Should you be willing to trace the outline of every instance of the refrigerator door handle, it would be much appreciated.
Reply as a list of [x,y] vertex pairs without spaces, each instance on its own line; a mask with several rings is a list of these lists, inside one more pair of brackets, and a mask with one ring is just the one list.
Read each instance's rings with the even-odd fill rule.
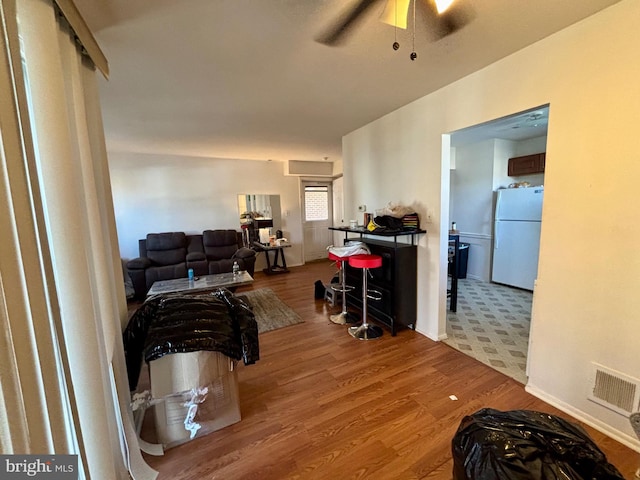
[[499,222],[496,222],[494,231],[495,229],[494,236],[495,234],[494,243],[494,249],[497,250],[499,249],[499,239],[500,237],[498,232],[499,226]]

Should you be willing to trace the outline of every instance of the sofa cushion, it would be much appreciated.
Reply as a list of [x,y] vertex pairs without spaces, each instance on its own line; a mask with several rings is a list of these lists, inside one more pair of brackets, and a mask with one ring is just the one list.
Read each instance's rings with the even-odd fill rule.
[[[222,260],[210,261],[209,264],[209,274],[217,274],[231,272],[233,265],[233,261],[230,259],[220,259]],[[238,261],[240,270],[245,270],[242,265]]]
[[206,260],[206,255],[202,252],[190,252],[192,253],[187,253],[186,258],[187,262],[193,262]]
[[191,234],[186,236],[187,248],[188,254],[193,253],[204,253],[202,234]]
[[187,247],[186,237],[183,232],[167,232],[169,233],[148,234],[146,241],[147,257],[153,262],[158,265],[173,265],[185,262],[186,258]]
[[238,249],[237,232],[234,230],[207,230],[203,232],[203,244],[205,253],[210,261],[211,260],[230,259]]
[[146,246],[147,250],[169,250],[186,247],[186,236],[184,232],[169,232],[165,233],[152,233],[147,235],[146,240]]
[[166,280],[170,280],[180,278],[187,278],[187,271],[186,264],[182,263],[180,264],[156,267],[152,267],[145,270],[145,277],[147,288],[151,287],[155,281]]
[[186,248],[177,248],[179,249],[165,250],[160,251],[152,250],[148,250],[148,257],[151,261],[157,265],[162,266],[167,266],[179,264],[186,262]]

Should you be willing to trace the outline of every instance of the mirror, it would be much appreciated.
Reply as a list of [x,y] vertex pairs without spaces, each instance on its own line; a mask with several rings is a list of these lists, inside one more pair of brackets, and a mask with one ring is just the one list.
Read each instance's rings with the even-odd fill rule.
[[281,229],[281,220],[280,195],[254,194],[238,194],[238,210],[243,233],[246,232],[245,244],[249,245],[254,241],[259,241],[263,243],[265,236],[268,240],[269,235],[275,235],[277,230]]

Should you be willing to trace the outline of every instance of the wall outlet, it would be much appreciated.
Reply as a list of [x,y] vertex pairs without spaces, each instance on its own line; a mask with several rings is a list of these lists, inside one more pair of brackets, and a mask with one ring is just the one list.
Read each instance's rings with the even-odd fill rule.
[[358,211],[361,212],[366,212],[366,205],[359,205],[358,207]]
[[424,221],[425,224],[432,224],[433,222],[433,218],[432,214],[430,210],[429,209],[426,213]]

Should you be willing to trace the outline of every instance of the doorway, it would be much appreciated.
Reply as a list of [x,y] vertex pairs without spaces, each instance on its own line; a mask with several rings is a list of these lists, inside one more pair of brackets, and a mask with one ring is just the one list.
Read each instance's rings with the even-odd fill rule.
[[307,262],[316,260],[326,258],[327,254],[327,247],[331,245],[333,241],[332,231],[328,229],[332,224],[333,213],[332,192],[332,183],[329,181],[318,181],[302,180],[301,185],[302,224],[303,228],[304,252],[304,261]]
[[509,158],[537,153],[546,152],[547,122],[550,106],[546,105],[500,119],[451,133],[451,166],[449,170],[449,185],[443,186],[443,203],[447,202],[443,209],[450,225],[455,221],[460,241],[467,249],[467,268],[458,279],[458,303],[456,312],[452,312],[447,304],[446,329],[448,338],[445,343],[478,360],[526,384],[526,367],[533,293],[492,282],[492,268],[494,245],[494,218],[496,191],[524,181],[533,186],[544,185],[544,173],[522,177],[509,177],[508,172]]

